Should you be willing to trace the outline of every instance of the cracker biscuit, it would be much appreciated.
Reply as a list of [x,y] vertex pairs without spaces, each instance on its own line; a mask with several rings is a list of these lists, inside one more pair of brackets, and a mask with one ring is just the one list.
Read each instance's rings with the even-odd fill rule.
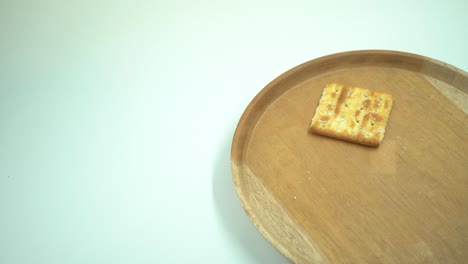
[[379,146],[383,139],[386,126],[393,103],[393,97],[389,94],[362,88],[349,86],[333,82],[326,85],[322,93],[321,99],[310,124],[310,130],[314,133],[356,143],[372,146]]

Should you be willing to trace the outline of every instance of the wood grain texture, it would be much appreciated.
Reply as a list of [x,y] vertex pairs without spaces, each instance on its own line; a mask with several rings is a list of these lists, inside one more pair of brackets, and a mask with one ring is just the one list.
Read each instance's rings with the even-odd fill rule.
[[[468,74],[444,63],[423,56],[391,51],[357,51],[331,55],[308,62],[290,70],[273,81],[258,94],[247,108],[240,120],[232,143],[231,158],[233,177],[239,197],[248,215],[259,230],[278,250],[295,263],[465,263],[468,258],[468,116],[467,112]],[[331,81],[388,92],[394,96],[393,110],[387,125],[385,138],[378,149],[320,136],[308,132],[308,126],[325,84]]]

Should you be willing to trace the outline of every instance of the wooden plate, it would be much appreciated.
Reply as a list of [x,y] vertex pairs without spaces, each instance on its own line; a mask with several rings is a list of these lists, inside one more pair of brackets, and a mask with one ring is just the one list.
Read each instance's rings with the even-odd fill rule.
[[[465,263],[468,259],[468,74],[443,62],[417,55],[391,51],[356,51],[336,54],[317,59],[293,68],[270,83],[253,99],[240,120],[232,143],[231,156],[233,179],[240,199],[247,213],[260,232],[282,253],[293,262],[302,263]],[[388,92],[394,95],[394,104],[383,142],[377,149],[308,133],[308,126],[319,100],[324,85],[331,81]]]

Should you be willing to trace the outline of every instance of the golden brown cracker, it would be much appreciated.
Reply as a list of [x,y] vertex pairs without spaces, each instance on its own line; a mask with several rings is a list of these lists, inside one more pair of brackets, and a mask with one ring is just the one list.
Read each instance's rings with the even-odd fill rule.
[[384,135],[387,122],[389,117],[393,102],[393,96],[389,94],[358,87],[348,86],[333,82],[326,85],[322,93],[320,101],[310,124],[310,130],[315,133],[356,143],[373,146],[378,146],[382,142]]

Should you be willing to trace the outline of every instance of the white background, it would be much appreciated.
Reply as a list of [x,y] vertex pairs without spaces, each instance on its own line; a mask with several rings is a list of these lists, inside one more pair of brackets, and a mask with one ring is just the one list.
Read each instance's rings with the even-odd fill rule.
[[468,70],[467,1],[295,1],[186,1],[22,1],[0,1],[0,264],[49,263],[288,263],[285,259],[260,235],[244,212],[236,195],[230,172],[230,145],[237,122],[251,99],[268,83],[283,72],[303,62],[333,53],[361,49],[388,49],[416,53],[444,61],[464,70]]

